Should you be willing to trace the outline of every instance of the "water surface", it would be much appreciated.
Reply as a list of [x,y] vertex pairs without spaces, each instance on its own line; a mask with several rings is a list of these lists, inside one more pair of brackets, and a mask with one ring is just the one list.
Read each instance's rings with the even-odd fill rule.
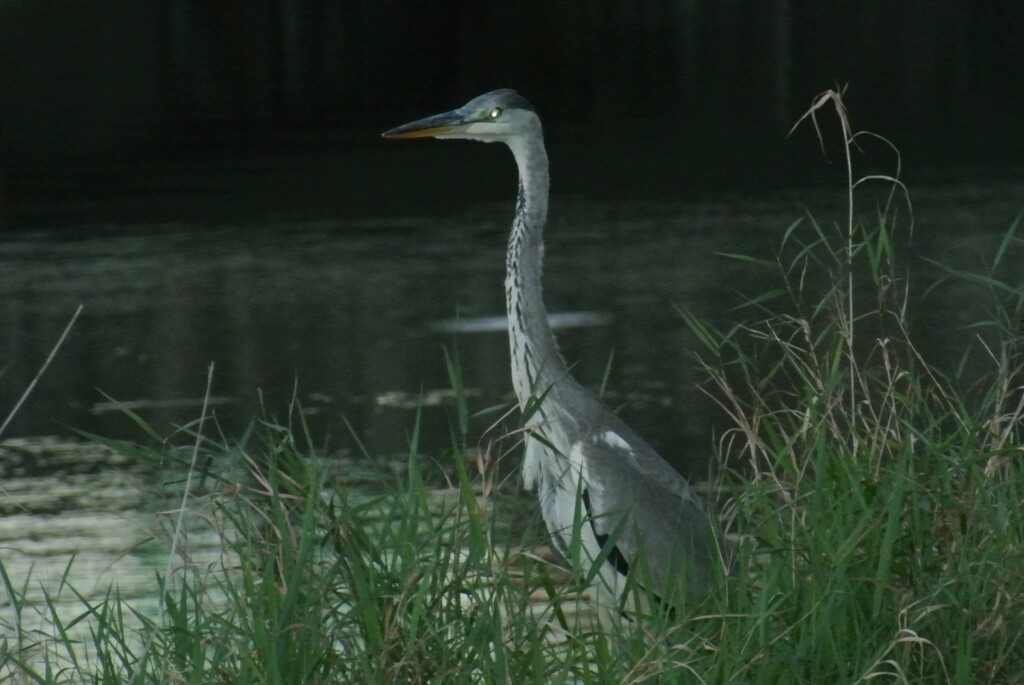
[[[449,436],[442,391],[449,388],[442,347],[457,352],[474,409],[511,402],[507,345],[502,325],[504,245],[510,205],[476,206],[456,215],[380,219],[304,218],[211,224],[67,225],[6,233],[0,243],[1,405],[9,408],[37,371],[78,304],[85,309],[54,362],[7,432],[7,436],[68,435],[79,429],[115,437],[142,438],[142,434],[120,409],[127,406],[163,434],[200,416],[208,369],[213,364],[212,409],[227,434],[240,432],[263,405],[284,422],[294,397],[318,437],[337,450],[352,445],[346,419],[373,453],[404,452],[412,409],[423,392],[437,400],[424,423],[428,449],[446,447]],[[844,220],[843,193],[814,191],[755,198],[721,197],[707,202],[616,205],[556,196],[547,239],[545,294],[551,312],[561,317],[560,344],[578,379],[597,388],[606,379],[608,401],[676,465],[697,469],[705,461],[716,410],[695,388],[701,380],[689,352],[696,346],[675,308],[686,307],[724,327],[750,315],[730,308],[771,286],[767,273],[718,254],[743,253],[771,257],[788,226],[811,210],[823,225]],[[954,186],[916,189],[911,280],[923,288],[933,276],[919,255],[979,269],[1024,203],[1020,184],[995,187]],[[931,328],[922,338],[938,350],[958,341],[958,330],[975,312],[954,287],[932,297],[915,315]]]
[[[58,579],[72,555],[77,555],[76,588],[98,594],[115,578],[125,592],[145,594],[167,559],[158,532],[167,528],[152,496],[156,475],[124,459],[101,457],[63,441],[78,430],[141,441],[150,440],[126,413],[127,408],[164,436],[199,417],[211,363],[213,368],[210,429],[237,436],[258,413],[294,424],[300,411],[326,454],[358,454],[349,424],[374,456],[403,453],[418,407],[424,406],[422,450],[435,457],[448,445],[454,411],[442,348],[457,353],[471,409],[512,406],[507,343],[502,323],[504,250],[511,205],[476,205],[454,214],[366,219],[296,216],[229,222],[95,223],[49,217],[46,226],[24,226],[0,237],[0,406],[5,414],[34,376],[79,303],[84,311],[43,378],[4,436],[10,440],[0,452],[0,546],[4,564],[23,579],[31,566],[36,580]],[[691,355],[698,345],[675,309],[683,306],[723,328],[752,315],[735,305],[774,286],[769,273],[720,254],[741,253],[771,258],[788,226],[811,211],[825,228],[845,222],[844,193],[815,191],[756,197],[722,196],[700,202],[617,204],[556,196],[548,234],[545,286],[549,310],[558,316],[561,347],[579,380],[596,388],[605,385],[608,402],[684,474],[700,477],[726,419],[697,387],[704,381]],[[955,184],[914,189],[914,236],[907,250],[910,284],[921,293],[936,275],[922,256],[980,271],[1024,205],[1024,184]],[[985,314],[984,299],[960,284],[938,287],[911,312],[923,353],[941,363],[954,364],[974,332],[964,327]],[[1024,283],[1024,261],[1005,259],[1000,275],[1009,282]],[[474,421],[469,442],[478,441],[494,416]],[[897,240],[907,246],[906,227]]]

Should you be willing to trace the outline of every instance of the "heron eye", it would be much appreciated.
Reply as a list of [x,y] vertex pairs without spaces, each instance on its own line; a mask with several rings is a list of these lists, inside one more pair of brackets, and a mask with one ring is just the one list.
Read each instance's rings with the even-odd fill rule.
[[501,116],[502,112],[502,108],[495,107],[489,112],[489,116],[492,120],[496,120]]

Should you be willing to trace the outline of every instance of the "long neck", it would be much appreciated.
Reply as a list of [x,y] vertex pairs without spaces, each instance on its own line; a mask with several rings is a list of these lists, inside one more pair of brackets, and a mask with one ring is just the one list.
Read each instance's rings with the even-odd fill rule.
[[556,383],[568,376],[568,370],[559,352],[548,318],[542,295],[543,229],[546,221],[549,183],[548,161],[539,127],[537,131],[508,142],[519,168],[519,192],[515,215],[508,245],[505,283],[513,383],[520,407],[524,409],[531,396],[539,396],[549,391]]

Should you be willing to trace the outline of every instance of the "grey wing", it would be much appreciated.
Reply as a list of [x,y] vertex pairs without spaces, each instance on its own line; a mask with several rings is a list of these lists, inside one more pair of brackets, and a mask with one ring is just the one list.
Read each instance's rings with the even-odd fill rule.
[[591,435],[582,447],[585,458],[586,503],[595,535],[602,544],[612,535],[616,535],[609,559],[621,572],[623,565],[633,566],[641,554],[656,590],[663,590],[679,573],[685,573],[687,586],[697,593],[708,586],[713,576],[712,567],[718,557],[718,541],[717,530],[699,498],[683,477],[668,464],[645,442],[625,427]]

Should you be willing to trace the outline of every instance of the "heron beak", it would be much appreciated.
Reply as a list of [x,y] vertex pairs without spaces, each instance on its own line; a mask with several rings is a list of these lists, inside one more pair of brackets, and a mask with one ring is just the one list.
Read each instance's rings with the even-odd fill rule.
[[472,122],[466,120],[464,113],[458,109],[445,113],[432,116],[405,124],[386,131],[381,135],[385,138],[398,139],[405,139],[427,137],[434,137],[461,133],[465,131]]

